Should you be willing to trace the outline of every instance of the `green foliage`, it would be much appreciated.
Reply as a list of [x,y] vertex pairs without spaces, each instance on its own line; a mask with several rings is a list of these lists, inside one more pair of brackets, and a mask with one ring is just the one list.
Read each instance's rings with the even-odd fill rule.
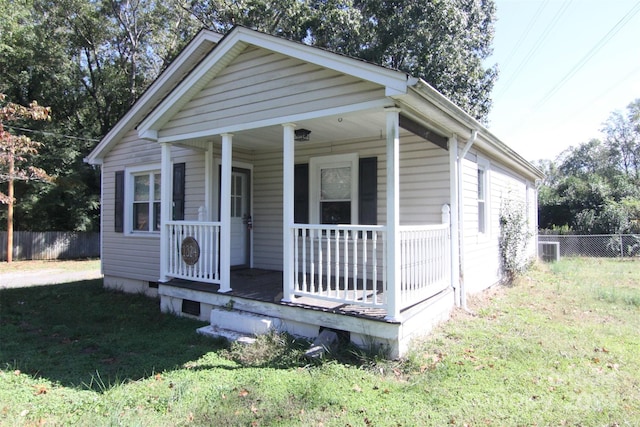
[[462,0],[440,1],[395,0],[391,1],[367,0],[308,0],[304,1],[242,0],[231,2],[217,0],[208,2],[193,2],[188,9],[202,24],[217,31],[226,32],[234,25],[242,25],[314,45],[403,71],[422,78],[473,116],[481,120],[486,119],[491,105],[490,94],[497,75],[496,67],[485,68],[482,62],[490,55],[494,31],[495,9],[493,1],[471,2]]
[[569,227],[576,233],[593,234],[636,233],[640,231],[640,99],[629,104],[626,115],[615,111],[603,126],[604,141],[594,139],[577,147],[572,147],[561,154],[555,163],[548,162],[539,164],[547,176],[539,191],[539,224],[541,228],[548,229],[564,226]]
[[526,270],[529,261],[526,256],[526,248],[531,235],[528,229],[528,224],[526,210],[524,204],[509,197],[503,198],[500,209],[499,225],[500,223],[499,251],[503,276],[503,281],[508,284],[513,284],[518,276]]
[[15,228],[26,230],[97,230],[99,226],[99,172],[82,161],[155,79],[202,26],[224,33],[235,25],[242,25],[402,70],[422,78],[478,119],[486,119],[490,106],[490,92],[496,77],[495,67],[485,68],[481,62],[490,55],[495,9],[493,1],[471,2],[464,0],[444,1],[303,0],[172,1],[150,0],[17,0],[0,0],[0,92],[6,93],[13,101],[25,105],[36,99],[56,112],[47,126],[35,125],[28,127],[44,145],[34,164],[57,178],[54,186],[17,187],[15,195],[25,202],[16,210]]

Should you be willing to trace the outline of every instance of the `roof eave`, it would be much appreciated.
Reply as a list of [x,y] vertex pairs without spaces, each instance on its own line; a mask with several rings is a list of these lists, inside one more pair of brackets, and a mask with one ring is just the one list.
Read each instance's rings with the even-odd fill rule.
[[459,107],[423,80],[419,79],[410,88],[407,96],[399,96],[398,101],[413,104],[413,109],[418,108],[415,101],[420,101],[424,105],[424,101],[432,106],[434,110],[443,112],[445,117],[440,117],[440,124],[448,130],[451,137],[455,134],[464,139],[470,139],[473,131],[477,130],[477,145],[489,154],[493,155],[513,166],[533,180],[543,178],[544,174],[537,168],[498,138],[482,124]]
[[[139,123],[162,100],[179,81],[186,74],[222,39],[224,35],[203,28],[189,43],[162,73],[156,79],[128,111],[103,138],[100,142],[84,160],[87,163],[94,165],[101,165],[105,155],[111,150],[112,146]],[[198,50],[205,50],[198,55]],[[163,92],[163,88],[169,90]]]

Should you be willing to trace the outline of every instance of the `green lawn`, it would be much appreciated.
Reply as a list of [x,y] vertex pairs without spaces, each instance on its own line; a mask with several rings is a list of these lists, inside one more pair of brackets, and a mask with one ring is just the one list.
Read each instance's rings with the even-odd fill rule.
[[282,425],[319,426],[412,426],[416,425],[491,426],[563,425],[580,426],[640,426],[640,260],[565,259],[554,265],[536,267],[514,287],[493,289],[470,301],[471,314],[458,309],[451,320],[415,346],[402,361],[381,361],[349,349],[321,363],[309,363],[302,356],[306,344],[286,336],[272,335],[247,348],[199,337],[194,330],[203,323],[161,314],[156,300],[104,291],[98,281],[0,291],[0,425],[217,425],[259,426]]

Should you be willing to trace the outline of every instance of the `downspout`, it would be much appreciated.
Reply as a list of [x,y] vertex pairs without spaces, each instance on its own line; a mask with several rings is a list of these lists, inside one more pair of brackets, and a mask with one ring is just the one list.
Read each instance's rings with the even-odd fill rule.
[[464,275],[465,271],[464,264],[464,197],[462,162],[465,157],[477,138],[477,130],[473,129],[470,137],[467,141],[462,151],[457,158],[457,174],[458,192],[457,196],[458,214],[458,238],[459,243],[458,247],[459,253],[459,289],[460,305],[464,310],[468,310],[467,306],[465,286],[464,285]]

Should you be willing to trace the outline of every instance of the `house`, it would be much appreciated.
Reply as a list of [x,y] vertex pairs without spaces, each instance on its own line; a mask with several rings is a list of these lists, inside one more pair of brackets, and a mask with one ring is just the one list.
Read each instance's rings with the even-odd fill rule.
[[498,246],[500,205],[505,199],[516,200],[525,208],[531,234],[530,255],[535,255],[536,185],[541,173],[454,104],[423,81],[394,70],[237,26],[224,36],[203,29],[105,137],[85,161],[102,167],[102,266],[105,287],[160,297],[162,311],[200,318],[212,324],[202,332],[259,333],[273,327],[313,339],[323,328],[339,331],[358,345],[383,344],[392,357],[404,354],[412,337],[427,333],[433,325],[448,318],[453,306],[465,304],[466,296],[489,287],[501,279]]

